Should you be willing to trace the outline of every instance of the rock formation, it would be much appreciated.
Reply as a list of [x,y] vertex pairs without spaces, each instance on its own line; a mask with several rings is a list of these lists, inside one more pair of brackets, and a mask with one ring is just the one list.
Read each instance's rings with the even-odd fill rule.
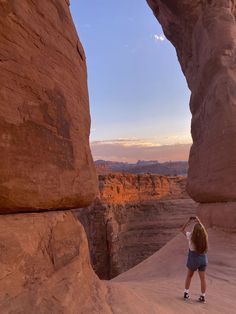
[[[153,313],[168,314],[175,313],[177,307],[182,314],[184,314],[202,311],[203,307],[195,302],[199,289],[198,277],[193,279],[192,290],[193,301],[188,306],[180,299],[185,271],[185,264],[187,244],[181,234],[159,251],[139,265],[110,282],[100,281],[92,271],[89,261],[86,236],[82,227],[69,211],[65,212],[54,212],[8,215],[0,216],[0,313],[9,314],[23,313],[28,314],[62,314],[133,313]],[[236,235],[215,230],[210,230],[209,236],[212,241],[209,257],[210,261],[207,280],[210,290],[208,296],[208,302],[204,307],[204,314],[220,313],[234,314],[236,310],[235,296],[236,262],[235,256],[236,246]],[[222,265],[222,251],[224,255],[224,265]]]
[[85,232],[78,220],[73,217],[71,211],[65,212],[53,212],[10,215],[0,216],[0,313],[22,313],[26,314],[37,313],[42,313],[46,314],[53,313],[97,313],[97,309],[104,313],[109,313],[109,307],[106,301],[107,288],[105,284],[98,280],[91,267],[89,258],[87,241]]
[[179,61],[191,92],[190,108],[192,115],[192,124],[191,129],[193,141],[189,161],[188,184],[188,191],[192,198],[198,202],[204,203],[236,201],[236,143],[235,139],[236,129],[236,112],[235,108],[236,102],[235,88],[236,84],[235,66],[236,46],[236,28],[235,24],[236,10],[236,4],[234,0],[183,0],[179,1],[173,0],[147,0],[157,18],[161,24],[167,38],[172,42],[176,49]]
[[151,255],[163,246],[179,232],[179,228],[189,216],[195,214],[197,204],[189,198],[186,192],[186,178],[182,177],[169,177],[154,175],[109,174],[111,175],[99,175],[99,182],[101,199],[96,200],[89,208],[76,210],[76,214],[84,226],[87,233],[90,249],[91,261],[96,274],[102,279],[108,279],[112,278],[136,265]]
[[186,192],[186,177],[171,177],[155,175],[145,174],[141,175],[125,174],[110,174],[106,176],[100,175],[99,178],[99,186],[101,197],[104,203],[109,204],[117,205],[121,204],[134,203],[148,201],[154,201],[166,199],[189,198],[188,194]]
[[135,163],[119,162],[99,160],[96,160],[95,163],[97,174],[102,175],[112,173],[124,173],[141,174],[145,174],[145,173],[162,175],[167,176],[186,176],[188,169],[188,161],[178,161],[172,162],[174,161],[165,162],[161,163],[157,161],[143,161],[139,160],[139,161]]
[[[36,1],[0,0],[0,134],[1,138],[0,177],[0,266],[0,312],[5,314],[94,313],[172,313],[178,308],[182,314],[189,313],[189,308],[177,297],[182,291],[186,247],[180,235],[157,253],[137,267],[109,283],[98,280],[90,265],[87,242],[83,228],[70,210],[50,212],[46,210],[87,206],[97,194],[97,186],[88,143],[90,120],[89,116],[85,58],[83,50],[75,31],[68,8],[69,0]],[[201,205],[199,212],[212,228],[209,232],[211,243],[209,274],[209,283],[212,293],[209,297],[210,303],[203,309],[205,313],[225,313],[232,314],[236,312],[235,296],[235,234],[229,231],[235,230],[235,202],[236,197],[234,124],[235,80],[234,68],[235,50],[235,1],[225,0],[200,1],[148,0],[164,28],[166,36],[175,44],[181,65],[192,93],[191,110],[193,114],[192,129],[194,143],[191,152],[188,189],[196,201],[213,203]],[[35,211],[44,209],[45,213],[16,213],[20,211]],[[193,311],[199,312],[195,301]],[[216,206],[213,202],[225,202]],[[110,222],[111,231],[116,230]],[[228,233],[218,230],[223,227]],[[139,197],[146,199],[140,191]],[[129,199],[135,198],[129,192]],[[133,219],[130,211],[127,217]],[[148,189],[153,185],[148,183]]]
[[172,42],[176,49],[179,61],[191,92],[190,108],[192,115],[192,121],[191,130],[193,141],[189,159],[189,165],[187,189],[191,197],[196,201],[202,203],[212,203],[199,206],[198,214],[208,226],[215,226],[230,230],[236,230],[236,143],[235,139],[236,133],[236,97],[235,93],[236,83],[235,67],[236,47],[236,26],[235,22],[236,12],[236,2],[232,0],[206,0],[202,1],[190,0],[177,1],[171,0],[147,0],[155,15],[161,24],[167,38]]
[[[90,264],[86,235],[83,228],[71,211],[57,211],[61,209],[68,209],[89,205],[98,193],[97,180],[89,146],[90,121],[85,57],[82,46],[77,36],[71,17],[67,0],[17,1],[0,1],[0,150],[0,312],[5,314],[12,313],[36,314],[47,313],[84,313],[111,312],[107,300],[108,289],[104,283],[98,280]],[[28,212],[43,210],[40,214]]]
[[0,1],[0,135],[1,139],[0,144],[1,151],[0,158],[0,212],[33,211],[43,209],[74,208],[89,205],[97,193],[97,182],[89,145],[90,120],[85,57],[82,46],[78,38],[70,13],[67,0],[51,1]]

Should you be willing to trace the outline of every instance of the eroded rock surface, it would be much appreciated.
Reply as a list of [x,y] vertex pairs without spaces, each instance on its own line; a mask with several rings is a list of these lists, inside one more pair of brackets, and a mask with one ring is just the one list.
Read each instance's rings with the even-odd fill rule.
[[236,202],[226,202],[224,203],[218,203],[200,204],[197,209],[197,214],[201,219],[207,227],[213,227],[221,229],[225,231],[235,233],[236,231]]
[[0,313],[22,313],[26,314],[37,313],[96,313],[99,311],[103,313],[110,313],[106,300],[107,289],[104,283],[100,281],[94,273],[90,264],[86,235],[82,226],[70,211],[65,212],[54,212],[35,214],[28,214],[8,215],[0,216]]
[[89,146],[90,120],[85,57],[83,49],[76,32],[69,10],[68,1],[63,0],[43,1],[0,1],[0,148],[0,212],[25,211],[43,209],[73,208],[88,205],[94,198],[97,192],[97,182]]
[[135,175],[133,174],[111,174],[107,175],[99,175],[99,187],[102,200],[107,204],[117,204],[115,205],[123,204],[140,202],[147,201],[152,201],[164,199],[188,198],[189,197],[186,191],[186,177],[172,177],[148,174]]
[[236,47],[236,26],[235,22],[236,12],[236,2],[232,0],[203,0],[147,0],[155,15],[163,27],[166,36],[175,46],[180,64],[187,80],[191,93],[190,107],[192,114],[192,124],[191,128],[193,140],[193,145],[190,152],[188,182],[188,192],[196,201],[207,203],[235,201],[236,197],[236,108],[236,75],[235,69]]
[[186,178],[180,177],[167,177],[155,175],[139,175],[117,174],[99,176],[101,199],[96,200],[89,208],[82,210],[76,210],[77,215],[85,227],[89,242],[92,265],[100,278],[105,279],[112,278],[136,265],[151,255],[163,246],[178,233],[180,227],[190,215],[195,215],[197,204],[190,199],[185,190],[186,184]]

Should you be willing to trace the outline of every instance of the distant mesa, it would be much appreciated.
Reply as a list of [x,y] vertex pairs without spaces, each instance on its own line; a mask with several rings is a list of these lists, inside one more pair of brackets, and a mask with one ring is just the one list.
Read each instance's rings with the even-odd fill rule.
[[187,176],[188,168],[188,161],[170,161],[161,163],[156,160],[146,161],[140,160],[136,163],[116,162],[112,161],[98,160],[94,162],[98,175],[104,175],[109,173],[118,172],[128,173],[135,174],[143,174],[147,173],[152,174],[156,174],[168,176]]

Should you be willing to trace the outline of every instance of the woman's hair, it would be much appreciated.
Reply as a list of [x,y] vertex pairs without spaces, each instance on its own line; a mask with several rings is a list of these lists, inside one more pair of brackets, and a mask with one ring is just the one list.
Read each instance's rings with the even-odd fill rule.
[[204,227],[201,223],[196,223],[193,230],[191,238],[191,240],[193,243],[195,247],[196,252],[200,254],[203,254],[207,252],[208,248],[208,236],[206,231]]

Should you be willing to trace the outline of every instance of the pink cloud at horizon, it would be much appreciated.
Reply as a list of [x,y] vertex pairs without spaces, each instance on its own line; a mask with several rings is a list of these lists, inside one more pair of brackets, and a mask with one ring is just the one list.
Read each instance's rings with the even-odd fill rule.
[[114,161],[131,162],[131,163],[136,162],[139,160],[158,160],[159,162],[172,161],[187,161],[188,159],[191,143],[162,145],[156,144],[150,142],[146,142],[142,140],[135,140],[135,141],[123,139],[118,140],[96,141],[91,143],[91,149],[94,160],[98,160],[98,159]]

